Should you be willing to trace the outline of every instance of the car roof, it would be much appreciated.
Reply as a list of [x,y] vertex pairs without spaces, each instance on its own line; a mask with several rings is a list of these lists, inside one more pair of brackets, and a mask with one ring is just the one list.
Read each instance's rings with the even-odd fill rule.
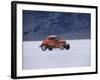
[[51,36],[47,36],[50,37],[59,37],[55,35],[49,35]]

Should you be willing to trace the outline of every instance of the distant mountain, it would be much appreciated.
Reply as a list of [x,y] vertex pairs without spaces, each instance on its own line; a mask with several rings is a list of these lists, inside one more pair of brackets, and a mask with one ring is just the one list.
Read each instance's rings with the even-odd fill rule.
[[88,39],[86,38],[90,39],[90,29],[91,31],[90,27],[91,21],[90,23],[91,18],[90,14],[86,13],[71,13],[65,12],[67,13],[63,12],[55,12],[39,11],[33,11],[23,10],[23,40],[26,41],[42,40],[48,36],[51,35],[58,35],[63,36],[66,40],[66,38],[69,39]]

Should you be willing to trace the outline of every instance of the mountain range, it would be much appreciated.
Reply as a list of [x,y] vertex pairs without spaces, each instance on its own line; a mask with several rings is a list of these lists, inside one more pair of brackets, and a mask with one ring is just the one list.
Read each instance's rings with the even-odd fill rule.
[[50,35],[54,35],[63,36],[65,40],[66,39],[90,39],[91,33],[90,34],[91,30],[91,15],[88,13],[83,13],[67,12],[57,12],[41,11],[37,11],[27,10],[23,10],[23,41],[31,41],[42,40],[48,36]]

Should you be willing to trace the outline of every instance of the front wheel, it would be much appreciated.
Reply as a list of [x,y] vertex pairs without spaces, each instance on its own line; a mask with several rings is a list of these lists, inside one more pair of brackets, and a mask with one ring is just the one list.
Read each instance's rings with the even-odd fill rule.
[[42,51],[46,51],[47,47],[44,45],[41,46]]
[[66,45],[65,46],[66,49],[70,49],[70,45],[68,44]]

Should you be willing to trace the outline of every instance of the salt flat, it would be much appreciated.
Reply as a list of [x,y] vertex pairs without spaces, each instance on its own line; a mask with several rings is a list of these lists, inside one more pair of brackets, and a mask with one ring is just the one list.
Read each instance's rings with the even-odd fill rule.
[[23,44],[23,50],[22,61],[23,69],[40,69],[55,68],[60,68],[75,67],[79,67],[90,66],[91,64],[90,65],[91,61],[90,63],[91,59],[91,41],[88,39],[83,39],[81,40],[68,40],[68,42],[70,45],[70,49],[68,50],[53,49],[52,51],[46,50],[47,51],[42,51],[40,47],[39,47],[42,42],[43,41],[24,41]]

